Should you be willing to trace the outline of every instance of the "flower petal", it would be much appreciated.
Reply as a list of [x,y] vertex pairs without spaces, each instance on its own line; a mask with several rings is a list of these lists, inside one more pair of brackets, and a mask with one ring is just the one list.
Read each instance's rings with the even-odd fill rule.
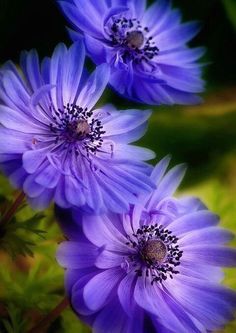
[[226,246],[203,245],[198,246],[196,245],[192,246],[190,245],[182,248],[184,253],[183,254],[183,259],[186,260],[193,262],[197,259],[198,263],[201,264],[211,265],[221,267],[232,267],[236,266],[236,249],[230,248],[224,247]]
[[69,241],[70,242],[65,242],[61,243],[58,249],[56,257],[60,265],[66,268],[73,269],[78,269],[92,266],[94,263],[99,253],[99,249],[92,244],[88,242],[84,243]]
[[124,274],[120,268],[118,269],[112,269],[106,270],[100,273],[95,276],[88,282],[84,288],[84,294],[83,292],[85,302],[90,309],[96,311],[103,307],[107,302],[113,290],[118,283],[122,278]]
[[87,107],[89,111],[90,110],[91,110],[94,105],[95,105],[102,94],[108,82],[110,75],[110,69],[108,65],[107,64],[103,64],[98,66],[90,76],[79,95],[77,101],[78,105],[83,108]]
[[217,225],[219,222],[219,217],[216,215],[207,210],[203,210],[195,212],[194,212],[181,217],[175,220],[171,223],[169,224],[168,229],[178,236],[194,230],[198,230],[199,229]]

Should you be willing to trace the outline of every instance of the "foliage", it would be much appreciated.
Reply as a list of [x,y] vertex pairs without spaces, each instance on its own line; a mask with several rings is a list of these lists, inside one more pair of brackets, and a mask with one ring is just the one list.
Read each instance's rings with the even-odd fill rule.
[[12,304],[9,304],[7,308],[9,315],[9,319],[4,319],[2,320],[3,328],[6,332],[7,333],[21,333],[25,331],[26,329],[26,320],[22,320],[22,314],[20,309],[16,307]]
[[0,228],[2,236],[1,239],[0,248],[8,252],[14,259],[18,255],[29,256],[33,256],[33,252],[32,248],[36,244],[33,242],[28,240],[26,234],[31,233],[43,238],[46,231],[38,229],[37,226],[44,217],[44,214],[36,214],[24,221],[18,221],[14,218],[8,223],[1,226]]

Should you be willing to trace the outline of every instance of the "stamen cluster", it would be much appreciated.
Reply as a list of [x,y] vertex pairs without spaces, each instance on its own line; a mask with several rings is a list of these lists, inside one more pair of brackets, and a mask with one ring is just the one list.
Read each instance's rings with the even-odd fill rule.
[[131,237],[127,236],[128,241],[127,244],[137,251],[136,253],[129,256],[129,261],[133,267],[137,267],[135,270],[138,276],[142,276],[145,271],[146,277],[151,277],[151,283],[161,282],[169,277],[172,279],[174,274],[180,273],[175,269],[180,263],[180,259],[183,253],[179,248],[178,242],[178,238],[172,234],[172,232],[160,225],[156,224],[154,225],[144,225],[135,232]]
[[149,31],[148,27],[142,27],[139,20],[135,18],[131,19],[124,18],[114,18],[110,28],[110,35],[112,46],[120,46],[124,48],[122,56],[124,62],[133,61],[138,64],[144,61],[148,62],[158,55],[159,49],[152,40],[152,37],[148,37],[146,36]]
[[[55,143],[62,141],[66,142],[65,149],[73,143],[82,142],[81,148],[86,150],[87,153],[91,152],[94,153],[102,146],[103,141],[102,136],[105,132],[102,125],[100,120],[92,117],[93,113],[91,110],[89,112],[87,108],[83,108],[74,104],[68,104],[62,107],[64,108],[56,110],[53,107],[51,110],[53,117],[54,122],[49,125],[51,130],[56,136]],[[76,153],[79,154],[78,146],[76,146]]]

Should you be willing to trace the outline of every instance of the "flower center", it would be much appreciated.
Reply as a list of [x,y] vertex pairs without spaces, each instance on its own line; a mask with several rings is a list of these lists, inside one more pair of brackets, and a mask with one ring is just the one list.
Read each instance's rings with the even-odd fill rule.
[[76,132],[79,138],[80,136],[81,138],[82,139],[89,135],[91,130],[89,125],[87,121],[88,120],[83,119],[79,119],[81,120],[78,120],[76,128]]
[[138,48],[138,49],[143,45],[144,41],[144,36],[142,32],[143,31],[130,31],[132,32],[127,32],[126,43],[127,41],[127,46],[131,48]]
[[84,139],[89,136],[91,130],[89,125],[86,119],[79,119],[78,121],[74,120],[76,121],[69,122],[65,125],[64,129],[63,134],[64,139],[68,142],[79,141]]
[[55,139],[55,143],[61,142],[65,142],[64,148],[67,149],[68,147],[72,148],[73,144],[77,154],[81,153],[80,148],[88,153],[90,152],[95,153],[102,145],[103,141],[102,136],[105,132],[102,125],[100,120],[93,118],[93,114],[92,111],[88,111],[87,108],[82,108],[76,105],[72,104],[68,104],[61,109],[55,110],[53,107],[51,110],[54,122],[50,124],[50,130],[54,133]]
[[142,256],[144,261],[149,264],[158,264],[162,262],[165,258],[167,251],[165,244],[160,240],[154,239],[150,239],[152,240],[147,241],[142,250],[141,251],[141,256]]
[[121,47],[120,51],[123,62],[133,61],[138,64],[144,61],[149,62],[158,55],[159,50],[154,41],[153,40],[152,36],[149,36],[149,29],[146,27],[142,27],[139,20],[135,19],[128,19],[125,17],[117,18],[117,16],[113,16],[108,22],[107,28],[111,43],[113,47]]
[[175,269],[180,263],[180,259],[184,251],[180,251],[178,243],[178,238],[172,234],[172,232],[157,224],[154,225],[144,225],[140,228],[132,235],[127,237],[127,245],[136,250],[135,253],[128,256],[127,261],[129,263],[129,267],[134,267],[137,275],[142,277],[144,273],[146,277],[151,279],[151,283],[159,282],[159,283],[168,278],[173,278],[173,275],[180,273]]

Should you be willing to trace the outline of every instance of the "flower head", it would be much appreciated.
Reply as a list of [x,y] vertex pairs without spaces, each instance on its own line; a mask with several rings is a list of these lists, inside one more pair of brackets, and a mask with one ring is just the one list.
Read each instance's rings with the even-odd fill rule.
[[190,333],[206,333],[223,327],[227,321],[232,319],[236,304],[236,293],[221,285],[223,274],[221,266],[236,266],[236,251],[224,245],[233,237],[231,233],[217,226],[219,218],[209,211],[198,199],[191,197],[177,199],[172,196],[183,176],[183,166],[177,166],[165,174],[169,159],[165,158],[155,168],[151,177],[157,183],[157,189],[149,196],[141,196],[139,204],[133,206],[128,214],[107,214],[99,217],[82,215],[77,212],[57,210],[57,215],[69,241],[62,243],[59,248],[57,256],[59,263],[66,268],[66,287],[72,306],[79,316],[92,326],[94,333],[113,332],[131,333],[135,332]]
[[23,189],[26,194],[31,205],[35,208],[43,209],[53,200],[60,206],[66,208],[73,206],[81,207],[94,213],[102,212],[109,210],[120,212],[128,210],[130,204],[136,202],[138,192],[149,192],[154,185],[149,178],[151,167],[143,161],[154,157],[153,153],[147,149],[130,145],[129,143],[138,139],[144,133],[150,113],[133,110],[118,112],[110,105],[95,109],[94,107],[104,90],[109,78],[109,68],[106,64],[100,65],[87,79],[83,73],[85,53],[83,43],[77,42],[68,49],[62,44],[57,46],[51,58],[45,58],[40,68],[37,52],[33,51],[22,54],[21,65],[23,74],[10,62],[5,65],[1,71],[0,88],[0,97],[1,101],[0,110],[0,167],[9,177],[13,185]]
[[106,63],[110,64],[111,70],[110,83],[116,91],[128,98],[148,104],[194,104],[199,102],[200,98],[194,94],[203,91],[203,82],[201,78],[201,67],[196,61],[205,53],[203,48],[190,49],[186,43],[194,37],[199,29],[197,22],[181,23],[181,15],[178,10],[171,9],[171,0],[156,0],[150,7],[146,8],[146,0],[103,0],[99,1],[89,0],[58,0],[63,12],[75,29],[70,31],[71,38],[76,41],[83,35],[89,55],[96,64]]

